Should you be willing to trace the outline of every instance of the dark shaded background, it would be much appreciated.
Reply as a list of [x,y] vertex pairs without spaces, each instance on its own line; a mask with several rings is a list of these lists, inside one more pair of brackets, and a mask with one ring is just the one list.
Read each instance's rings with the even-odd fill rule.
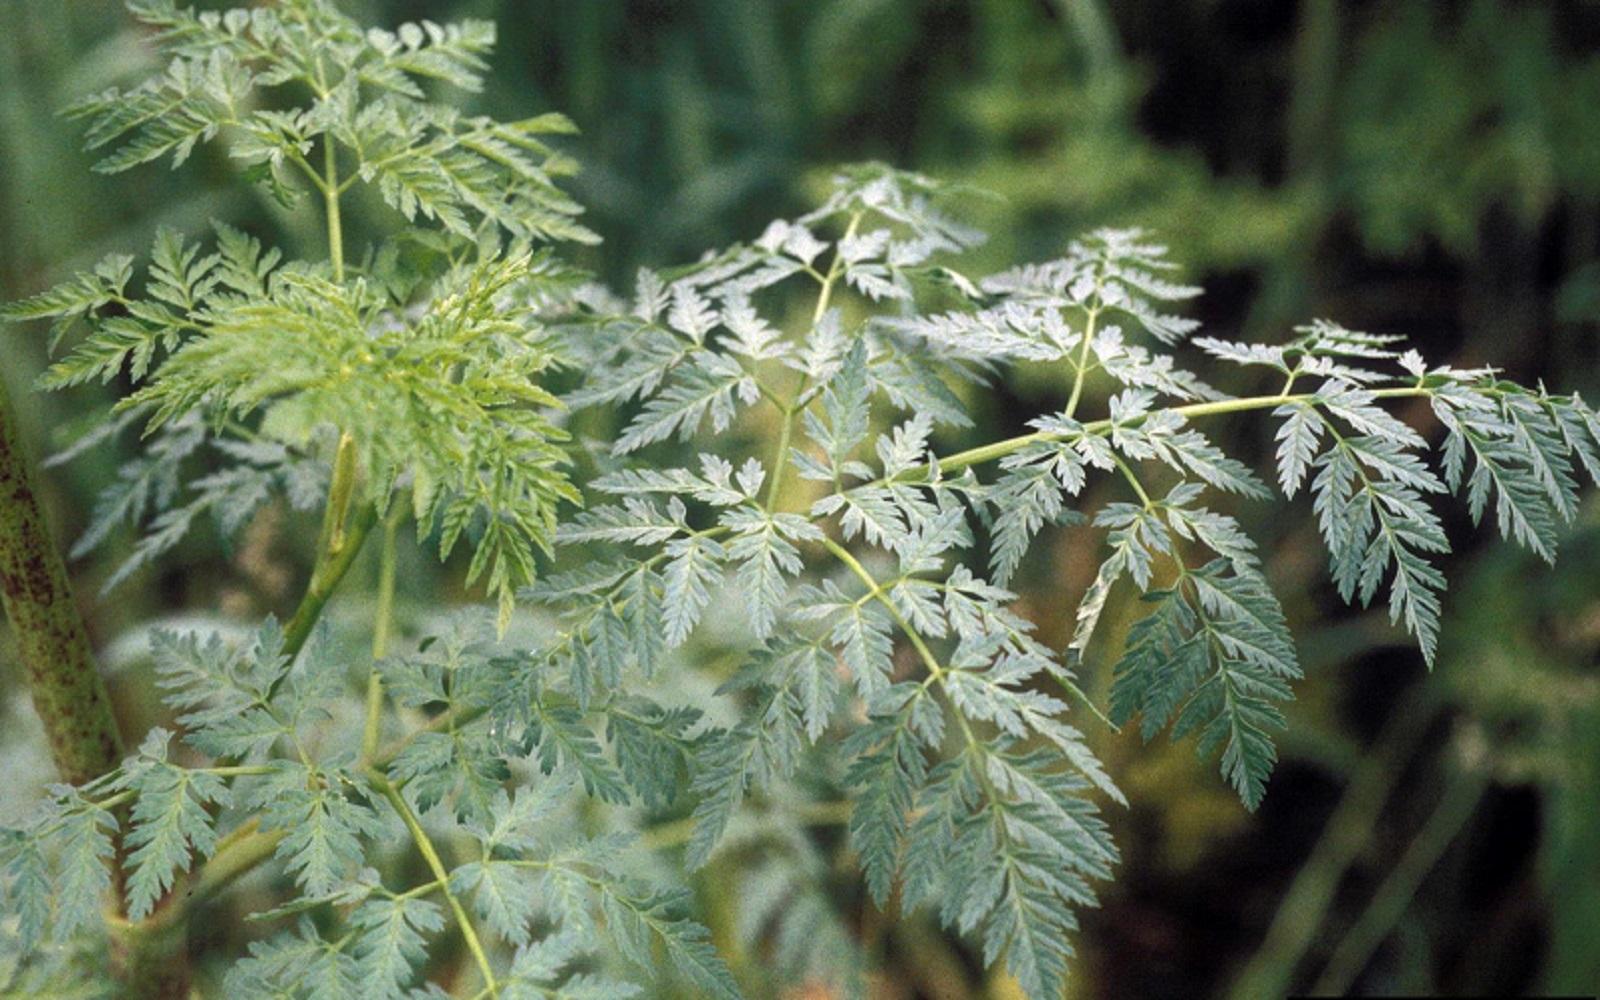
[[[1088,226],[1142,224],[1158,232],[1208,292],[1196,308],[1214,336],[1273,341],[1313,315],[1408,337],[1432,360],[1503,365],[1512,378],[1600,394],[1600,3],[1253,0],[547,0],[426,3],[370,0],[346,5],[370,23],[476,15],[498,21],[502,42],[489,89],[470,103],[509,118],[559,108],[585,130],[570,147],[586,167],[574,187],[606,245],[579,258],[611,281],[756,233],[770,217],[801,211],[833,163],[876,157],[1000,194],[972,204],[974,219],[996,236],[978,255],[989,267],[1053,255]],[[1600,522],[1589,502],[1553,571],[1453,514],[1445,642],[1433,677],[1381,614],[1344,610],[1328,587],[1307,503],[1243,512],[1266,549],[1309,670],[1264,808],[1252,818],[1188,747],[1100,741],[1136,807],[1113,818],[1126,858],[1103,912],[1087,916],[1074,988],[1085,997],[1271,996],[1291,988],[1365,992],[1594,992],[1600,981]],[[25,295],[112,250],[140,251],[161,222],[194,231],[216,216],[311,252],[319,233],[234,182],[225,154],[208,148],[177,175],[158,167],[112,178],[90,174],[74,128],[52,114],[71,98],[150,69],[150,57],[116,3],[28,0],[8,5],[0,41],[0,299]],[[182,607],[244,615],[282,608],[306,558],[267,516],[232,550],[202,536],[111,599],[93,596],[112,559],[76,567],[98,640],[109,647],[133,624]],[[104,395],[30,393],[45,353],[34,332],[0,331],[0,367],[41,452],[92,418]],[[1005,995],[957,945],[912,934],[891,941],[883,996]],[[1091,538],[1062,536],[1022,579],[1028,613],[1058,642],[1096,562]],[[120,458],[107,451],[49,474],[56,527],[70,538]],[[1060,398],[1059,387],[1021,378],[986,402],[977,439],[1007,434]],[[1244,419],[1223,432],[1242,455],[1268,458],[1270,429]],[[418,559],[405,585],[419,603],[449,585]],[[0,644],[0,713],[14,700],[15,668]]]

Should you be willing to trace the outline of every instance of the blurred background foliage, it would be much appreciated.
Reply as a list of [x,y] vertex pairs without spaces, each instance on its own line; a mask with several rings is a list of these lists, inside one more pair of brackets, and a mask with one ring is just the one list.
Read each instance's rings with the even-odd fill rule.
[[[467,16],[495,19],[502,39],[488,90],[468,100],[506,118],[559,108],[585,130],[570,146],[586,168],[574,187],[606,245],[578,257],[612,283],[757,232],[769,218],[798,211],[834,163],[875,157],[995,193],[970,201],[971,218],[995,235],[973,269],[1050,256],[1088,226],[1142,224],[1158,232],[1208,292],[1196,309],[1214,336],[1273,341],[1312,315],[1410,337],[1432,360],[1503,365],[1514,378],[1600,394],[1600,3],[1469,0],[587,0],[349,0],[351,11],[371,23]],[[1112,817],[1126,858],[1104,908],[1081,933],[1075,991],[1084,997],[1267,996],[1286,992],[1592,992],[1600,981],[1600,515],[1591,501],[1553,571],[1456,518],[1445,646],[1433,677],[1378,613],[1347,612],[1330,592],[1307,506],[1238,510],[1265,545],[1309,669],[1264,809],[1252,818],[1187,750],[1100,739],[1136,806]],[[111,0],[13,0],[0,37],[0,299],[20,297],[109,251],[141,248],[160,223],[195,232],[214,216],[309,252],[320,234],[233,180],[226,155],[205,149],[180,176],[155,168],[111,179],[90,173],[74,127],[53,114],[70,99],[148,69],[152,55]],[[156,572],[106,597],[96,593],[118,552],[77,565],[82,601],[111,662],[134,625],[182,611],[244,618],[283,608],[308,556],[270,510],[232,551],[197,537]],[[1006,996],[963,948],[916,920],[886,936],[871,907],[844,891],[835,902],[881,963],[871,985],[881,997]],[[0,331],[0,369],[41,454],[98,420],[109,391],[42,396],[29,390],[45,356],[34,332]],[[1024,610],[1058,643],[1068,628],[1062,614],[1093,573],[1092,534],[1066,534],[1023,578]],[[9,812],[40,768],[14,662],[0,642],[0,775]],[[48,473],[56,530],[70,539],[133,441]],[[973,440],[1010,433],[1062,393],[1042,375],[997,388]],[[756,994],[823,997],[764,944],[749,945],[736,965]],[[723,943],[739,950],[739,885],[714,864],[699,888]],[[415,625],[455,578],[412,558],[402,582]],[[130,722],[149,721],[136,666],[113,678]],[[1227,434],[1245,454],[1269,455],[1270,430],[1241,420]]]

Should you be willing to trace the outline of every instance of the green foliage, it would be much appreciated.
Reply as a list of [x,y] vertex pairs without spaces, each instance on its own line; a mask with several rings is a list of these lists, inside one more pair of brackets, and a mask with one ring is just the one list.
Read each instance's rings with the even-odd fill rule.
[[[295,261],[220,223],[213,251],[163,230],[139,281],[125,256],[6,310],[11,319],[50,319],[68,350],[44,379],[51,388],[124,379],[123,423],[143,422],[149,444],[103,497],[81,547],[103,544],[124,522],[149,523],[122,578],[176,545],[204,512],[229,536],[273,496],[325,512],[307,595],[286,626],[271,619],[246,638],[157,630],[150,652],[184,750],[157,728],[117,772],[82,788],[55,788],[32,821],[0,839],[5,903],[25,948],[91,934],[119,863],[130,920],[165,920],[267,858],[280,872],[256,939],[222,976],[229,996],[438,996],[436,961],[457,938],[471,970],[438,977],[478,996],[629,996],[648,988],[736,998],[756,974],[724,962],[684,883],[700,869],[749,861],[764,875],[740,942],[780,964],[859,989],[862,966],[807,817],[843,823],[873,904],[928,911],[1037,998],[1061,994],[1079,918],[1120,859],[1099,802],[1127,803],[1082,729],[1101,720],[1191,736],[1252,810],[1265,792],[1299,663],[1270,579],[1234,513],[1272,495],[1254,471],[1204,436],[1206,417],[1255,410],[1278,416],[1277,483],[1287,497],[1308,486],[1339,594],[1368,604],[1387,583],[1390,612],[1435,657],[1444,579],[1429,559],[1448,549],[1434,496],[1464,489],[1469,511],[1547,559],[1576,508],[1577,470],[1600,471],[1600,418],[1580,399],[1527,390],[1482,371],[1431,368],[1392,340],[1318,321],[1284,345],[1195,342],[1228,365],[1269,369],[1280,390],[1232,397],[1187,370],[1178,353],[1200,324],[1175,312],[1200,290],[1177,282],[1165,250],[1136,229],[1093,232],[1056,259],[979,278],[958,266],[983,237],[952,217],[962,191],[877,164],[841,170],[818,208],[673,272],[640,271],[631,303],[583,280],[533,240],[589,237],[551,181],[567,164],[535,136],[565,127],[558,117],[501,125],[430,98],[432,81],[475,89],[493,31],[481,23],[363,31],[322,0],[217,15],[135,2],[172,61],[163,76],[76,105],[109,172],[220,141],[275,198],[320,193],[330,236],[327,261]],[[390,606],[380,600],[374,656],[355,655],[315,623],[373,525],[410,518],[443,555],[468,540],[467,581],[484,578],[500,604],[494,628],[468,616],[389,656]],[[1008,588],[1049,528],[1103,533],[1109,552],[1077,604],[1066,650],[1042,642]],[[1022,364],[1056,375],[1065,400],[1020,436],[941,453],[944,435],[969,427],[971,393]],[[1129,583],[1153,608],[1128,634],[1103,717],[1076,680],[1096,669],[1103,612]],[[339,196],[367,183],[409,224],[346,264]],[[1426,398],[1444,429],[1441,476],[1428,464],[1429,437],[1384,407]],[[1085,511],[1086,486],[1107,473],[1127,496]],[[558,366],[572,369],[561,399],[544,382]]]
[[134,920],[148,915],[157,901],[173,886],[176,873],[188,871],[196,855],[207,858],[216,847],[216,836],[208,806],[227,805],[231,795],[222,781],[213,774],[181,768],[166,760],[171,734],[156,728],[147,735],[136,756],[126,763],[112,788],[132,793],[131,817],[124,843],[129,849],[128,913]]
[[[709,733],[698,754],[689,866],[705,865],[754,793],[781,800],[809,760],[838,760],[852,805],[849,834],[874,900],[933,905],[948,926],[972,935],[1034,995],[1055,996],[1066,970],[1069,932],[1117,857],[1089,795],[1123,799],[1048,686],[1080,699],[1074,680],[1117,582],[1130,579],[1156,606],[1133,630],[1115,673],[1109,716],[1117,724],[1140,716],[1144,735],[1193,736],[1252,810],[1264,794],[1299,665],[1281,608],[1238,520],[1201,502],[1208,493],[1261,501],[1269,487],[1192,425],[1211,414],[1273,409],[1281,418],[1278,483],[1289,497],[1309,480],[1340,594],[1366,603],[1387,582],[1391,610],[1433,659],[1443,579],[1427,559],[1447,547],[1428,498],[1460,480],[1468,453],[1480,464],[1467,492],[1476,512],[1494,486],[1507,533],[1541,551],[1558,521],[1574,513],[1574,467],[1593,458],[1599,437],[1582,400],[1528,392],[1483,372],[1427,367],[1392,341],[1318,321],[1284,346],[1198,342],[1231,364],[1271,367],[1287,382],[1276,395],[1230,398],[1183,369],[1171,349],[1196,327],[1162,308],[1197,292],[1167,279],[1164,253],[1138,232],[1097,232],[1056,261],[974,280],[921,254],[928,239],[950,254],[973,241],[918,198],[938,195],[923,179],[870,168],[841,176],[824,208],[681,271],[671,282],[645,271],[631,306],[592,297],[568,320],[589,353],[573,406],[623,405],[623,456],[697,430],[705,415],[719,434],[747,409],[775,411],[783,429],[775,465],[732,448],[699,458],[699,473],[646,457],[599,475],[593,488],[624,500],[577,515],[560,536],[568,545],[627,547],[598,584],[616,614],[626,579],[660,587],[668,645],[691,641],[719,592],[741,605],[747,664],[721,688],[744,705],[740,724]],[[1070,660],[1034,640],[1004,587],[1047,524],[1104,528],[1111,551],[1079,606]],[[1032,421],[1033,433],[941,457],[929,447],[937,426],[962,424],[938,404],[1001,363],[1061,365],[1073,383],[1065,410]],[[792,279],[818,287],[814,320],[786,343],[752,303],[754,293]],[[1386,399],[1431,398],[1446,429],[1443,480],[1423,460],[1426,438],[1383,408]],[[1098,471],[1126,478],[1137,502],[1111,502],[1088,518],[1068,505]],[[862,261],[881,265],[885,286],[861,283],[853,320],[830,305]],[[1086,378],[1112,383],[1107,416],[1090,421],[1077,415]],[[797,472],[807,515],[786,514],[785,465]],[[936,378],[939,393],[905,396],[907,370]],[[920,663],[920,680],[894,664],[897,635]],[[847,678],[864,724],[845,715]],[[879,399],[897,414],[877,437]],[[1164,493],[1145,486],[1149,469],[1164,470]],[[830,243],[813,230],[831,224],[841,237]],[[999,465],[992,480],[974,473],[985,462]],[[973,571],[986,554],[991,580]],[[546,593],[558,609],[571,595]]]
[[1269,733],[1285,728],[1284,716],[1272,702],[1292,699],[1288,681],[1301,676],[1278,602],[1258,574],[1234,575],[1220,559],[1202,568],[1184,572],[1171,590],[1151,592],[1145,599],[1154,601],[1157,610],[1134,626],[1112,690],[1110,716],[1121,724],[1139,713],[1147,740],[1171,722],[1174,738],[1196,731],[1202,755],[1222,747],[1222,770],[1249,809],[1259,805],[1276,755]]
[[[89,273],[5,309],[6,319],[52,319],[54,343],[88,329],[43,379],[52,389],[127,376],[137,388],[119,406],[145,419],[146,434],[177,435],[160,465],[128,471],[103,502],[83,545],[102,542],[119,521],[156,515],[113,585],[180,542],[199,513],[211,509],[230,536],[267,497],[287,490],[298,507],[317,502],[291,466],[307,458],[323,461],[328,443],[317,431],[331,425],[356,440],[363,499],[385,508],[401,482],[408,483],[420,535],[436,534],[444,556],[468,533],[475,549],[467,576],[485,579],[508,617],[515,589],[532,580],[536,553],[550,544],[558,502],[578,497],[566,480],[551,396],[538,382],[558,357],[533,314],[534,302],[571,279],[529,240],[593,238],[571,219],[579,210],[552,185],[570,165],[537,136],[571,129],[558,115],[509,124],[464,116],[427,96],[425,79],[476,90],[494,28],[482,22],[365,32],[325,1],[200,15],[155,0],[131,6],[172,60],[164,73],[128,91],[112,90],[75,104],[69,114],[87,120],[90,148],[115,148],[98,166],[109,173],[169,155],[180,164],[199,142],[219,141],[282,201],[307,187],[328,203],[329,261],[291,261],[248,234],[218,223],[214,250],[165,228],[157,235],[141,290],[133,290],[133,258],[113,254]],[[411,229],[377,241],[347,269],[338,199],[355,183],[371,184],[409,222],[434,221],[442,233]],[[199,436],[235,463],[181,489],[179,467]],[[323,167],[306,159],[320,145]]]

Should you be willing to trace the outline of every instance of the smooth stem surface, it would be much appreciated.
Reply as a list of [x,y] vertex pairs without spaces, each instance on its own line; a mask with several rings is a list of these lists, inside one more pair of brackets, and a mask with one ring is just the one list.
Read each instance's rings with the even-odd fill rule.
[[39,499],[33,469],[24,454],[4,383],[0,378],[0,596],[16,642],[34,707],[46,730],[53,761],[62,781],[79,785],[116,768],[122,756],[122,744],[106,686],[95,665],[87,631],[77,607],[62,558],[53,543]]
[[351,520],[349,510],[354,494],[358,469],[354,439],[348,433],[341,436],[336,454],[315,564],[305,595],[285,630],[285,654],[292,657],[303,647],[329,598],[354,561],[366,536],[376,522],[376,511],[367,505]]
[[331,135],[323,135],[324,161],[324,179],[322,189],[324,196],[328,246],[334,281],[340,283],[344,281],[344,261],[342,223],[336,149]]
[[787,458],[792,438],[795,411],[792,406],[783,410],[782,420],[779,438],[773,462],[773,469],[765,500],[765,507],[769,512],[775,510],[780,496],[785,468],[788,463]]
[[[219,841],[217,850],[198,872],[195,885],[219,888],[272,857],[277,846],[288,833],[286,829],[260,830],[258,821],[252,819]],[[402,738],[384,750],[375,754],[366,762],[371,770],[382,772],[414,739],[419,732],[444,730],[452,725],[463,725],[481,716],[487,709],[473,709],[465,712],[447,712],[436,717],[426,725]]]
[[[942,472],[951,472],[1005,457],[1038,442],[1066,440],[1068,436],[1042,431],[1038,431],[962,451],[940,459],[937,465]],[[1316,397],[1313,393],[1279,394],[1225,399],[1172,407],[1164,411],[1190,418],[1272,408],[1280,405],[1314,401]],[[1379,399],[1432,396],[1432,390],[1421,385],[1375,390],[1373,395]],[[911,468],[893,479],[899,482],[916,482],[926,478],[932,472],[928,464]],[[1102,419],[1082,424],[1082,434],[1099,434],[1112,428],[1112,420]],[[883,485],[884,480],[872,485]]]
[[[802,802],[793,807],[792,817],[804,825],[817,827],[842,826],[848,824],[853,806],[850,801]],[[640,843],[651,850],[662,850],[680,846],[687,842],[695,827],[695,820],[693,816],[669,821],[648,828],[640,838]]]
[[[413,732],[407,733],[380,750],[369,754],[365,762],[379,773],[422,732],[438,732],[450,726],[467,724],[482,715],[485,709],[475,708],[443,713]],[[1281,394],[1214,401],[1174,408],[1188,418],[1266,408],[1312,399],[1310,394],[1295,395]],[[1003,457],[1036,441],[1053,439],[1057,436],[1037,432],[954,454],[939,461],[940,469],[955,469]],[[869,587],[870,599],[883,599],[886,606],[898,615],[898,609],[882,594],[882,586],[849,550],[828,538],[823,546]],[[254,831],[238,850],[264,861],[285,833]],[[1115,731],[1117,729],[1084,692],[1065,678],[1059,678],[1072,696]],[[1424,387],[1399,387],[1375,392],[1379,398],[1419,397],[1431,394]],[[931,663],[929,683],[936,683],[945,670],[922,646],[918,656]],[[1083,425],[1086,433],[1102,433],[1111,427],[1107,419]],[[357,548],[373,522],[362,528],[359,519],[350,541]],[[914,468],[897,479],[915,481],[920,471]],[[713,537],[725,533],[725,528],[714,528],[699,534]],[[914,644],[923,642],[912,629],[905,629]],[[926,476],[928,467],[921,467],[920,476]],[[355,554],[347,548],[346,559]],[[314,596],[308,592],[307,602]]]
[[[0,382],[0,580],[4,585],[7,615],[14,621],[40,716],[44,720],[58,767],[66,780],[77,784],[112,770],[121,758],[121,747],[105,686],[93,666],[86,633],[74,607],[61,559],[49,542],[27,467],[23,465]],[[117,911],[108,916],[112,970],[119,981],[120,996],[174,998],[189,996],[186,919],[192,904],[212,895],[272,856],[285,831],[263,834],[254,819],[222,839],[215,854],[195,876],[187,893],[170,895],[149,919],[129,924]],[[284,652],[292,659],[303,647],[330,596],[349,569],[376,517],[370,507],[349,517],[359,472],[354,439],[347,433],[340,437],[313,571],[306,592],[285,630]],[[344,250],[336,153],[331,137],[325,137],[322,181],[300,160],[325,200],[329,260],[335,282],[344,281]]]
[[930,672],[930,677],[935,679],[942,678],[944,670],[920,636],[886,594],[882,583],[847,549],[831,538],[824,537],[822,541],[823,546],[854,574],[869,589],[864,599],[872,599],[882,605],[912,643]]
[[260,832],[258,819],[250,819],[219,840],[216,850],[195,878],[184,905],[190,907],[212,896],[272,856],[285,831],[268,835]]
[[338,442],[330,476],[329,492],[317,545],[317,566],[321,565],[324,559],[336,553],[343,545],[345,540],[344,531],[356,483],[358,469],[354,437],[349,432],[342,434]]
[[[801,405],[810,376],[803,376],[795,390],[793,399],[788,404],[774,398],[773,403],[779,406],[782,412],[780,435],[772,465],[772,477],[766,494],[765,507],[769,512],[776,509],[786,469],[789,463],[787,459],[796,415],[805,408]],[[814,330],[827,311],[835,285],[843,269],[843,258],[836,246],[827,274],[821,278],[820,290],[811,317],[810,328]],[[857,212],[850,220],[841,242],[852,238],[860,226],[863,216]]]
[[[821,289],[812,314],[811,325],[814,329],[826,313],[831,301],[831,297],[838,278],[843,271],[844,263],[842,256],[836,247],[829,269],[822,281]],[[862,213],[856,213],[852,217],[841,239],[841,243],[849,240],[854,237],[858,230],[863,217]]]
[[[363,511],[352,526],[346,525],[359,471],[354,438],[345,431],[338,442],[313,574],[306,593],[285,631],[285,653],[292,658],[304,645],[331,594],[351,564],[375,518],[371,511]],[[323,136],[324,178],[321,188],[324,195],[328,250],[334,281],[342,283],[344,279],[343,234],[336,150],[331,134]]]
[[392,622],[396,583],[398,530],[405,511],[404,507],[396,504],[384,521],[381,543],[379,571],[372,651],[374,660],[380,660],[386,657],[392,633]]
[[359,553],[362,543],[376,521],[376,514],[369,508],[356,517],[346,532],[344,548],[326,561],[320,571],[314,572],[309,586],[293,617],[285,628],[284,654],[293,657],[303,648],[328,601]]
[[379,572],[372,652],[374,663],[369,673],[366,695],[365,716],[361,755],[362,762],[370,762],[375,754],[380,737],[383,702],[383,680],[377,664],[386,657],[392,629],[393,607],[396,583],[397,543],[398,529],[406,508],[397,503],[384,521]]
[[1076,367],[1072,389],[1064,413],[1070,419],[1075,413],[1080,401],[1087,374],[1089,358],[1092,348],[1099,312],[1098,308],[1088,310],[1082,345],[1076,360]]
[[123,1000],[185,1000],[192,995],[185,928],[181,921],[156,919],[163,911],[158,909],[153,918],[131,923],[118,915],[107,915],[107,959],[117,985],[116,997]]
[[[883,606],[910,641],[930,674],[922,687],[937,683],[949,694],[947,684],[949,672],[934,655],[921,634],[914,628],[884,591],[883,585],[847,550],[832,539],[824,539],[824,545],[850,569],[869,588],[869,595]],[[982,745],[964,714],[956,712],[954,717],[965,740],[974,753],[982,753]],[[987,773],[979,772],[979,782],[991,800],[999,801],[999,795]]]
[[499,996],[499,986],[486,952],[464,907],[449,886],[449,873],[427,833],[403,796],[380,772],[372,772],[371,777],[375,786],[384,796],[405,824],[419,850],[434,876],[453,913],[464,940],[480,969],[488,997]]

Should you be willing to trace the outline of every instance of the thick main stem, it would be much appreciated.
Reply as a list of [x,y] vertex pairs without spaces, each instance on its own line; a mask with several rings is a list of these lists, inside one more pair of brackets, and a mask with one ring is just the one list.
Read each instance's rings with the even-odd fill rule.
[[44,724],[54,764],[63,781],[81,784],[115,769],[122,757],[122,744],[106,686],[95,665],[86,628],[77,607],[62,558],[53,543],[38,496],[32,468],[25,457],[4,384],[0,378],[0,591],[36,712]]
[[[62,558],[53,543],[40,503],[32,467],[25,457],[4,383],[0,378],[0,600],[11,625],[36,713],[43,724],[55,766],[63,781],[80,785],[115,770],[122,757],[122,744],[107,688],[95,665],[87,631],[77,607]],[[182,930],[147,930],[123,919],[121,857],[113,865],[113,897],[108,912],[110,966],[118,981],[119,996],[134,998],[178,998],[188,994],[189,982]]]

